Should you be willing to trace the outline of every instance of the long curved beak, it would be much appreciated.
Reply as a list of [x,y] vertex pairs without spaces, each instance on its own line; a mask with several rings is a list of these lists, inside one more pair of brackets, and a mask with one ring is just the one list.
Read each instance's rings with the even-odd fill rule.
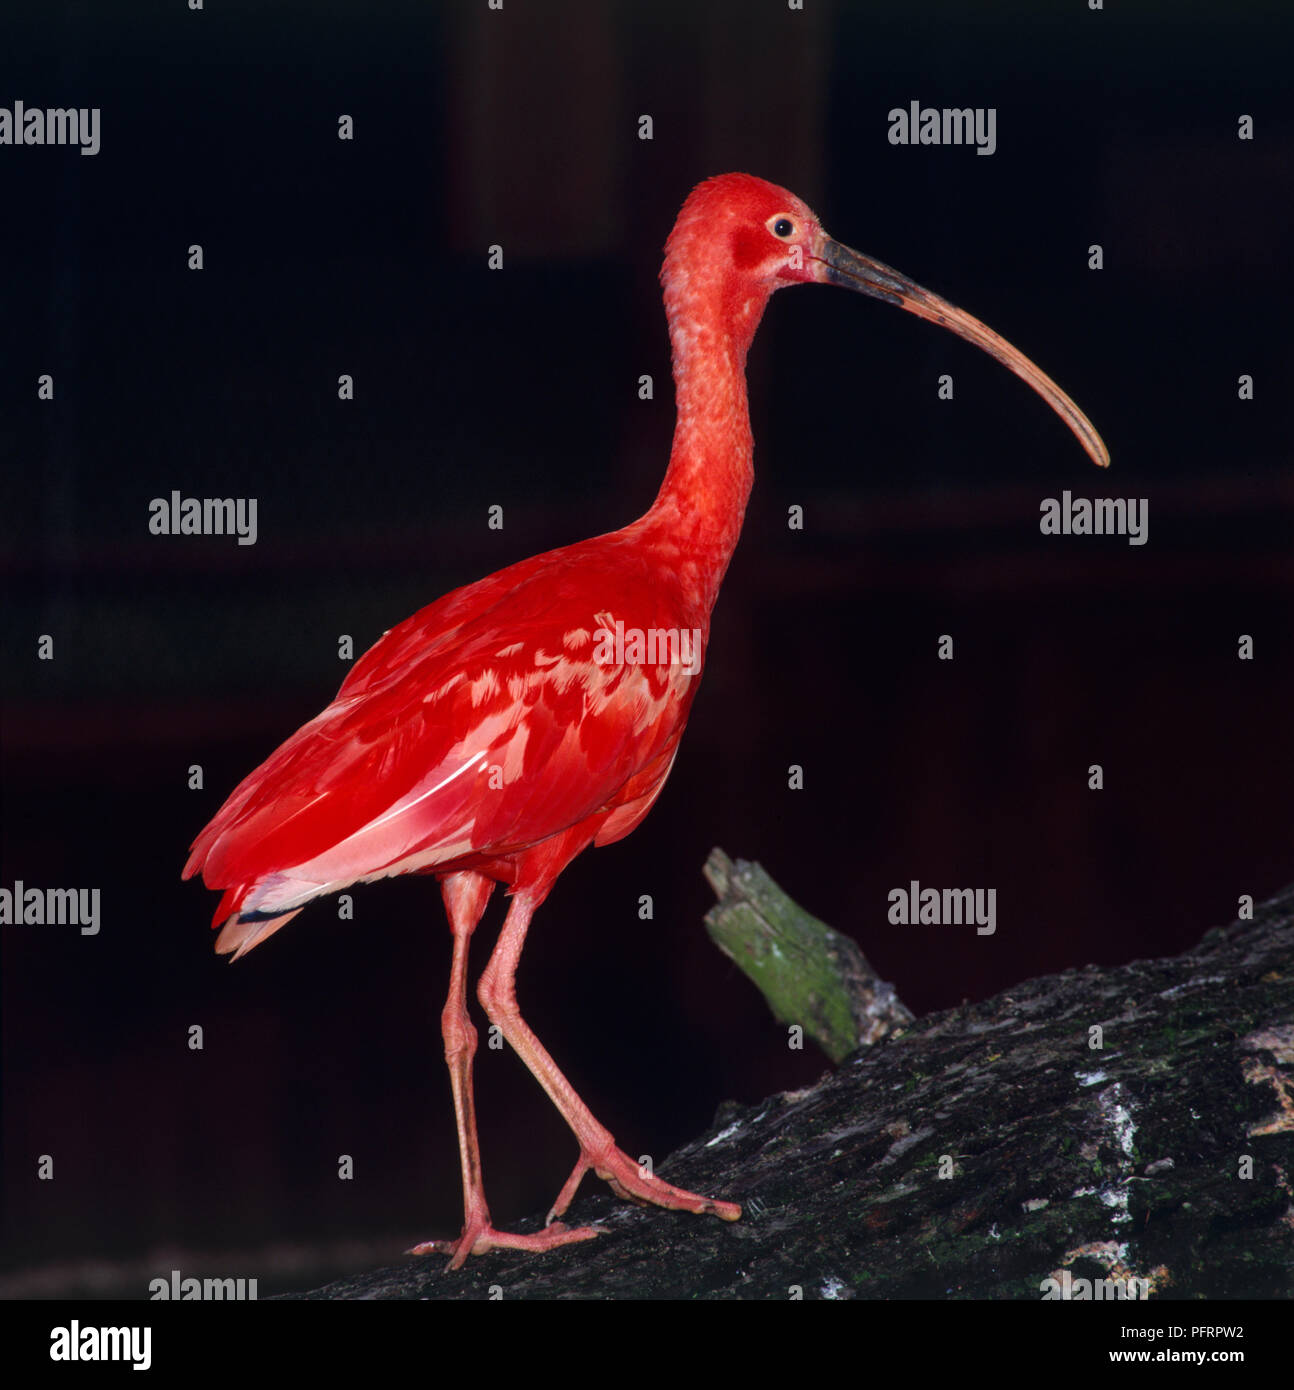
[[824,236],[817,258],[822,268],[817,277],[820,281],[860,292],[894,305],[948,329],[984,350],[1030,385],[1063,418],[1097,466],[1108,467],[1109,451],[1089,419],[1058,385],[1022,353],[985,324],[890,267]]

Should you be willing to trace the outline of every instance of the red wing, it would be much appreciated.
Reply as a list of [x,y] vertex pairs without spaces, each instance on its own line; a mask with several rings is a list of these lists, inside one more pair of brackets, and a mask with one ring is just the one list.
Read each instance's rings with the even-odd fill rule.
[[620,572],[602,574],[572,547],[525,563],[437,601],[388,633],[358,662],[331,705],[293,736],[239,786],[195,842],[185,875],[201,870],[209,886],[227,889],[216,920],[234,910],[275,911],[362,878],[432,866],[471,852],[509,853],[540,841],[601,810],[678,735],[686,718],[697,674],[673,665],[602,664],[592,658],[599,606],[589,593],[628,592],[612,616],[631,624],[677,626],[680,616],[663,611],[660,597]]
[[[453,645],[473,622],[480,623],[536,563],[531,559],[446,594],[387,632],[355,663],[331,704],[294,734],[240,783],[195,841],[182,877],[189,878],[201,868],[209,886],[223,886],[236,859],[240,878],[261,873],[311,854],[330,842],[329,823],[341,839],[382,812],[412,786],[420,771],[436,765],[453,747],[453,712],[446,709],[438,720],[427,720],[423,698],[454,674]],[[410,696],[406,686],[413,671],[423,672],[430,689]],[[440,681],[431,665],[441,652],[450,654]],[[412,745],[421,749],[417,760],[407,756]]]

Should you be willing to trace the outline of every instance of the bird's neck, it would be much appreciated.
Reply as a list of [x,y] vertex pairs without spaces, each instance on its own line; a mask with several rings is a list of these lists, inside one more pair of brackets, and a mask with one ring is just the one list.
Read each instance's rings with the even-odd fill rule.
[[666,307],[670,325],[677,417],[669,465],[657,498],[638,525],[647,533],[677,585],[709,615],[738,540],[753,480],[753,449],[745,377],[746,354],[765,301],[745,299],[734,305],[718,286],[685,281],[666,284]]

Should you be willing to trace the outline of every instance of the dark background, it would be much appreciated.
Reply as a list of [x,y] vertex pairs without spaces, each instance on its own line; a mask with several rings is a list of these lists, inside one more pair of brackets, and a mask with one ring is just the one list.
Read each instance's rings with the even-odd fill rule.
[[[323,901],[236,968],[211,955],[212,894],[178,880],[188,845],[236,782],[335,693],[340,633],[358,648],[442,592],[529,554],[626,524],[650,504],[668,456],[673,406],[656,270],[674,213],[700,177],[741,167],[792,187],[841,240],[888,261],[986,320],[1053,374],[1093,418],[1114,455],[1106,476],[1026,387],[966,344],[881,305],[815,288],[776,296],[749,360],[757,476],[744,536],[717,607],[707,672],[674,773],[653,814],[629,840],[576,861],[537,917],[518,983],[525,1015],[626,1150],[660,1157],[708,1124],[717,1103],[808,1083],[825,1063],[791,1050],[751,987],[705,938],[703,861],[712,844],[760,861],[804,906],[852,935],[918,1012],[984,996],[1040,972],[1178,951],[1294,876],[1291,813],[1290,305],[1294,136],[1284,5],[1015,3],[716,2],[451,4],[41,5],[0,29],[0,104],[101,106],[102,152],[0,147],[0,774],[0,885],[99,887],[103,929],[3,928],[3,1293],[145,1292],[171,1267],[297,1288],[460,1226],[457,1161],[438,1028],[450,943],[434,881],[405,878],[358,890],[353,923]],[[560,1119],[514,1057],[484,1050],[476,1066],[487,1190],[500,1225],[547,1206],[575,1155]],[[1040,536],[1038,505],[1062,491],[1149,500],[1150,542]],[[887,111],[910,102],[998,109],[998,152],[890,146]],[[998,931],[889,925],[886,894],[910,881],[998,890]],[[149,535],[148,501],[171,493],[258,498],[259,541]],[[482,966],[503,908],[497,896],[472,956]],[[40,633],[55,636],[56,660],[35,660]],[[956,639],[956,662],[934,659],[942,633]],[[337,401],[340,373],[355,376],[357,400]]]

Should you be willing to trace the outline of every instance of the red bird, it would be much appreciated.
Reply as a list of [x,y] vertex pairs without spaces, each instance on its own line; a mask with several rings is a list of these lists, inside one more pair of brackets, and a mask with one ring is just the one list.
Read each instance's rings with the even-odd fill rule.
[[[661,276],[671,341],[678,414],[669,466],[658,496],[644,516],[620,530],[529,558],[441,598],[385,634],[356,664],[333,701],[242,782],[195,841],[184,873],[224,892],[214,916],[217,951],[239,957],[271,936],[313,900],[358,883],[406,873],[434,874],[439,879],[453,939],[452,972],[441,1028],[457,1118],[465,1217],[460,1237],[415,1246],[415,1253],[448,1252],[451,1267],[499,1246],[541,1251],[598,1235],[594,1227],[567,1228],[558,1221],[590,1168],[622,1197],[736,1221],[740,1206],[684,1191],[642,1171],[591,1113],[520,1015],[513,984],[528,926],[562,870],[588,846],[609,844],[632,832],[656,801],[673,763],[697,688],[714,603],[739,535],[754,473],[744,369],[748,346],[773,291],[814,281],[860,291],[941,324],[983,348],[1031,384],[1067,422],[1097,464],[1108,464],[1106,449],[1085,415],[1049,378],[986,326],[893,270],[830,240],[807,205],[786,190],[746,174],[726,174],[701,183],[686,200],[668,240]],[[472,1066],[477,1039],[466,1004],[468,943],[496,883],[505,883],[512,902],[477,992],[486,1013],[541,1084],[579,1141],[579,1158],[538,1235],[507,1234],[493,1225],[484,1193],[473,1103]]]

